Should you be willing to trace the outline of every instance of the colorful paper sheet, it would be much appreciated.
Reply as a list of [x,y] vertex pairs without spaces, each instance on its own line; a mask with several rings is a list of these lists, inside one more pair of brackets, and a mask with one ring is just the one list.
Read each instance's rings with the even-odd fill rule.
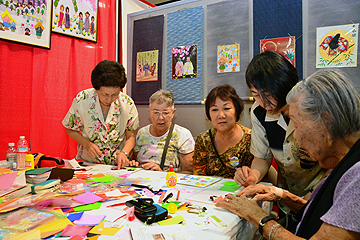
[[238,183],[231,181],[229,181],[221,184],[225,185],[224,186],[220,188],[219,189],[219,190],[231,192],[234,192],[239,189],[240,186],[241,188],[241,185],[237,184]]
[[81,218],[84,212],[76,212],[78,213],[73,213],[68,215],[67,217],[70,221],[74,222],[72,221],[79,220]]
[[108,173],[107,175],[106,175],[102,177],[95,178],[91,178],[91,181],[96,182],[109,183],[114,182],[118,180],[121,180],[122,178],[109,175]]
[[104,223],[105,222],[101,222],[100,224],[92,228],[89,232],[89,233],[96,234],[106,235],[110,236],[114,236],[121,228],[112,227],[108,228],[105,228]]
[[103,221],[106,216],[107,215],[93,215],[83,214],[81,218],[79,220],[75,220],[74,223],[75,224],[79,225],[94,226],[98,225],[101,221]]
[[91,210],[98,209],[101,207],[101,202],[94,202],[96,203],[88,204],[84,205],[75,207],[73,208],[74,212],[85,211]]
[[10,172],[12,173],[8,173],[6,174],[0,175],[0,182],[1,182],[0,186],[0,190],[6,190],[10,188],[12,186],[17,175],[17,172]]
[[73,198],[73,200],[74,200],[83,204],[89,204],[97,202],[102,200],[102,198],[98,196],[97,195],[90,192],[87,192],[79,196]]
[[75,236],[77,235],[81,237],[81,238],[85,238],[87,234],[90,230],[92,227],[83,226],[75,225],[67,225],[65,229],[63,231],[59,236],[64,237],[68,236],[69,237]]

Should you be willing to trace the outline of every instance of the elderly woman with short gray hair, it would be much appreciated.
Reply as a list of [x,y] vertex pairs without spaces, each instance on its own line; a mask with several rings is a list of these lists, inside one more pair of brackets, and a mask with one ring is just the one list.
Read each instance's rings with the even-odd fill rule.
[[[324,169],[330,169],[329,175],[321,181],[312,193],[308,201],[280,188],[261,185],[249,186],[235,196],[229,195],[217,204],[218,207],[223,207],[250,222],[258,228],[260,233],[268,239],[329,239],[333,238],[351,240],[360,239],[360,210],[359,205],[360,187],[360,95],[347,79],[343,73],[333,70],[323,70],[315,73],[308,78],[296,84],[288,94],[286,99],[289,106],[289,115],[295,126],[294,136],[301,148],[308,153],[313,160],[318,162]],[[294,211],[299,222],[289,229],[285,229],[276,222],[273,217],[268,215],[257,205],[256,201],[279,201]]]
[[168,170],[171,164],[173,167],[175,172],[179,172],[183,173],[192,174],[192,159],[195,144],[193,136],[189,130],[176,124],[175,123],[170,137],[163,165],[163,170],[160,166],[164,148],[172,122],[176,110],[174,106],[174,97],[171,92],[164,90],[159,90],[152,95],[149,100],[149,108],[148,110],[152,124],[145,126],[138,131],[136,139],[136,144],[134,150],[134,158],[144,169],[157,171]]

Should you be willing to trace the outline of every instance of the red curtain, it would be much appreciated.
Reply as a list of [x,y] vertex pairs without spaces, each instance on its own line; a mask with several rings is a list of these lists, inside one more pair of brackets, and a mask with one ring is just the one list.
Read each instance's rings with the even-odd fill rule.
[[48,155],[70,159],[75,157],[77,143],[67,135],[61,122],[71,105],[73,99],[80,90],[91,88],[91,70],[103,59],[116,60],[116,1],[110,0],[99,0],[97,43],[54,33],[51,36],[51,50],[0,40],[0,160],[5,159],[8,142],[18,142],[19,136],[24,135],[28,141],[31,141],[31,153],[41,152]]

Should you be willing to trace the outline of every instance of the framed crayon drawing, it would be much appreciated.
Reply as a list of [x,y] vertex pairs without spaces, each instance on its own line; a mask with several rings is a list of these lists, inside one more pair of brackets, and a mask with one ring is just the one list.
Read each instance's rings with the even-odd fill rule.
[[97,42],[98,12],[98,7],[99,3],[98,0],[53,0],[52,25],[52,31],[58,33],[67,35],[87,40]]
[[32,45],[45,48],[50,48],[51,23],[52,1],[50,0],[30,0],[26,1],[22,0],[16,1],[0,1],[0,38],[6,40]]

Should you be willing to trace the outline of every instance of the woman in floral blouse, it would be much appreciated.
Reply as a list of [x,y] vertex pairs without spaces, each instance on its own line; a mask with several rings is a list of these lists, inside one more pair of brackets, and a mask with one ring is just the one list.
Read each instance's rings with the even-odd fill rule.
[[[251,130],[237,123],[244,108],[244,104],[237,94],[235,89],[229,85],[225,84],[211,90],[206,99],[205,105],[207,118],[211,121],[214,128],[208,131],[202,133],[197,137],[195,145],[195,150],[193,158],[193,166],[194,174],[200,175],[217,176],[228,178],[233,178],[237,167],[250,166],[254,157],[250,152],[251,134]],[[212,144],[211,137],[214,139]]]
[[93,69],[91,77],[93,88],[84,90],[77,94],[73,101],[72,105],[62,122],[68,135],[78,143],[78,150],[76,158],[84,161],[96,163],[113,164],[117,163],[119,169],[129,165],[128,154],[133,148],[135,144],[136,131],[139,125],[138,114],[136,107],[132,99],[121,91],[127,81],[124,67],[119,63],[114,61],[104,60]]

